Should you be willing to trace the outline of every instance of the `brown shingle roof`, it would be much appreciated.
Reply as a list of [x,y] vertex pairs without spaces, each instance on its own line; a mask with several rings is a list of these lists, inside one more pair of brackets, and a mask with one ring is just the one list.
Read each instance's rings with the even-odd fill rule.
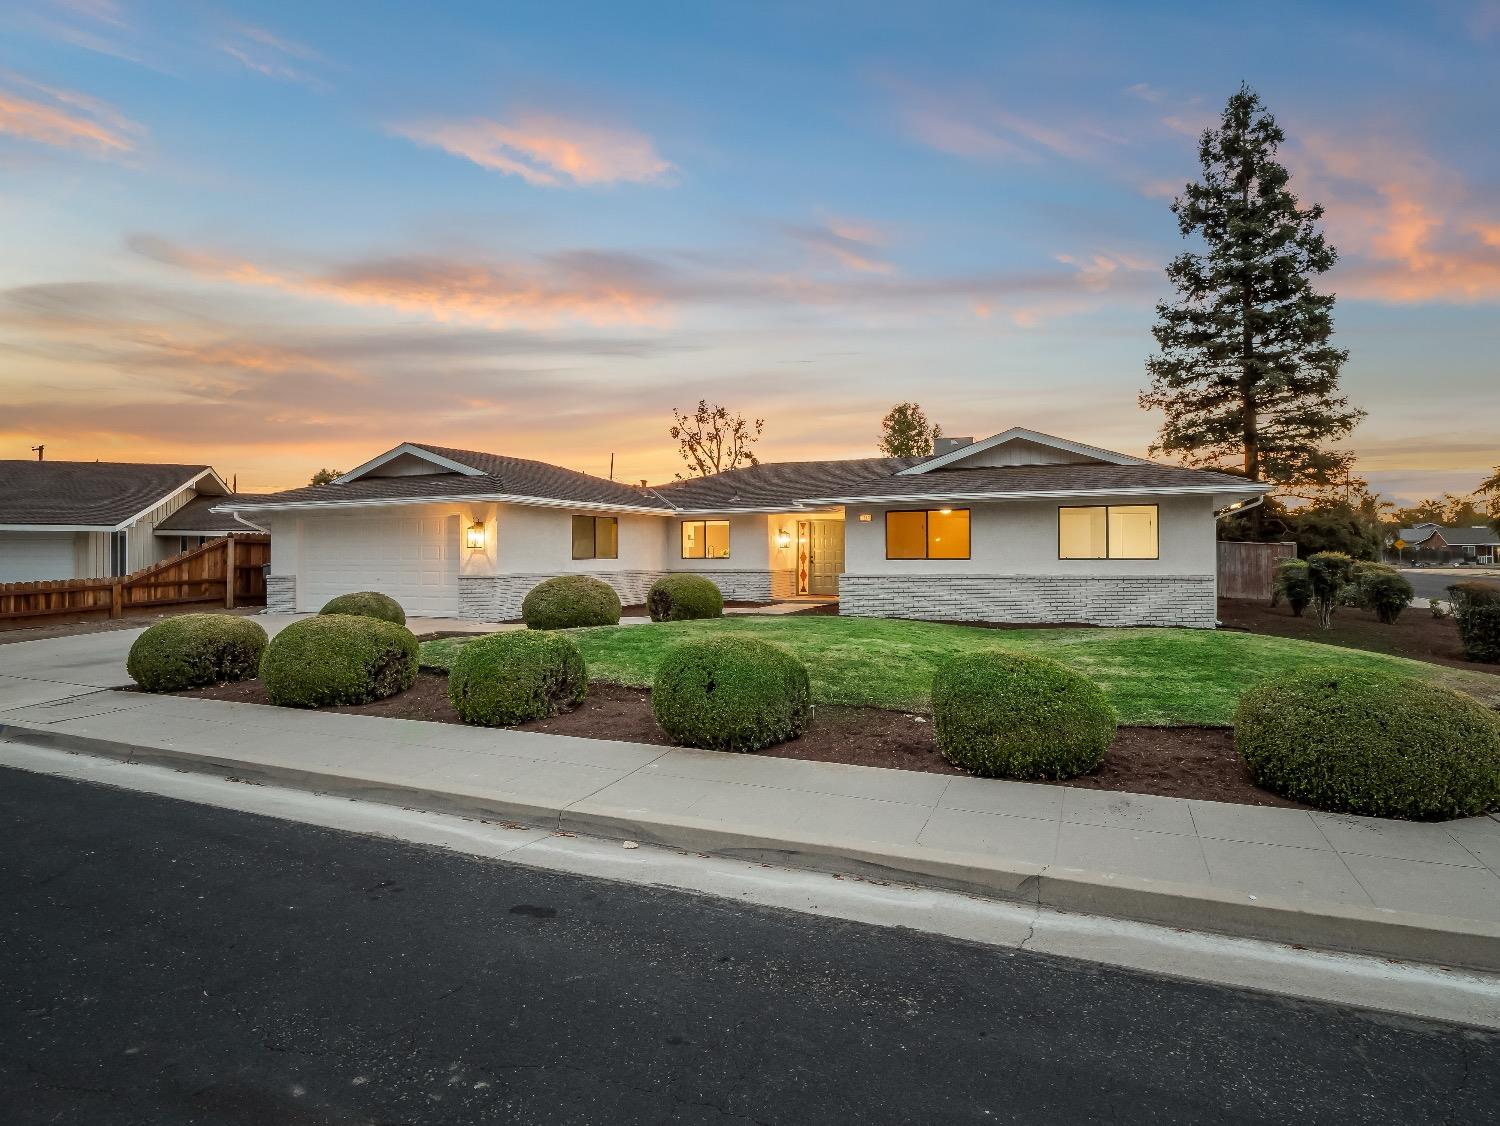
[[[718,511],[783,509],[858,499],[948,496],[955,498],[1060,492],[1107,493],[1112,491],[1160,489],[1245,490],[1247,482],[1231,475],[1148,463],[1027,466],[936,470],[917,476],[899,476],[900,471],[924,459],[876,458],[770,463],[729,471],[712,477],[680,481],[643,489],[537,461],[413,442],[409,444],[480,472],[475,475],[447,472],[414,476],[362,477],[348,483],[314,486],[257,498],[264,505],[303,504],[481,496],[509,496],[557,502],[662,511]],[[252,508],[227,497],[219,505]]]
[[1216,472],[1147,463],[1126,465],[1082,464],[939,469],[917,476],[896,476],[867,482],[841,491],[821,491],[803,498],[811,503],[848,498],[869,501],[880,498],[944,496],[955,499],[1010,495],[1029,495],[1066,492],[1107,494],[1114,491],[1185,488],[1232,491],[1254,487],[1243,478]]
[[259,495],[233,493],[233,497],[219,496],[197,496],[156,525],[156,532],[177,534],[226,533],[234,532],[245,533],[253,531],[228,512],[215,512],[214,508],[231,499],[240,502],[254,502],[265,498]]
[[657,487],[654,491],[677,508],[708,510],[735,508],[762,508],[791,506],[809,497],[839,495],[849,490],[863,489],[892,480],[898,471],[923,459],[869,458],[839,460],[769,463],[728,471],[711,477],[679,481]]
[[501,495],[593,505],[669,510],[666,504],[645,490],[538,461],[418,443],[410,444],[480,472],[476,475],[451,472],[392,477],[364,476],[349,482],[313,486],[257,497],[252,503],[233,497],[219,499],[220,507],[243,507],[251,511],[256,504],[283,505],[433,498],[443,499]]
[[200,465],[14,460],[0,460],[0,524],[116,527],[163,500],[210,468]]

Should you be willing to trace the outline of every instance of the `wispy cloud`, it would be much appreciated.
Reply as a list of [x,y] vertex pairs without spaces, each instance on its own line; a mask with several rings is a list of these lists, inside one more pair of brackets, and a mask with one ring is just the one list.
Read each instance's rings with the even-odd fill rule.
[[77,92],[36,83],[17,75],[0,72],[0,132],[31,142],[99,157],[120,157],[134,150],[144,128],[128,119],[106,103]]
[[455,260],[431,256],[408,256],[366,260],[328,269],[269,265],[206,250],[175,245],[151,236],[135,236],[129,243],[138,253],[203,277],[331,301],[351,306],[380,308],[423,315],[439,322],[479,324],[498,329],[555,325],[568,322],[601,325],[658,323],[662,315],[662,296],[653,286],[655,266],[629,256],[598,254],[563,254],[527,264]]
[[820,224],[789,224],[782,227],[783,232],[792,239],[813,251],[821,260],[830,260],[856,273],[890,274],[895,271],[895,266],[881,255],[880,250],[886,240],[881,231],[872,225],[845,219],[832,219]]
[[301,84],[317,89],[327,89],[327,83],[315,71],[327,61],[321,53],[306,45],[253,25],[237,24],[230,27],[217,42],[219,50],[249,70],[270,79]]
[[510,121],[476,118],[453,121],[431,121],[392,124],[392,133],[426,146],[439,148],[486,169],[520,177],[532,185],[550,187],[624,182],[645,183],[661,181],[673,171],[673,165],[661,157],[648,137],[632,130],[603,126],[552,115],[524,114]]
[[1048,159],[1097,160],[1100,148],[1116,146],[1121,139],[1080,117],[1061,123],[1016,112],[989,95],[973,92],[948,92],[897,85],[898,119],[905,133],[920,143],[944,153],[969,159],[1033,163]]
[[1314,133],[1301,136],[1291,154],[1299,175],[1293,182],[1303,197],[1326,204],[1329,233],[1344,257],[1334,276],[1340,293],[1398,303],[1433,301],[1468,302],[1500,300],[1500,206],[1471,187],[1461,173],[1437,160],[1414,141],[1383,128],[1379,130]]
[[[1024,327],[1119,300],[1138,302],[1160,282],[1155,267],[1123,254],[1058,255],[1058,268],[901,276],[892,270],[851,268],[839,273],[782,267],[774,258],[757,263],[720,264],[732,256],[706,254],[649,256],[579,249],[523,260],[407,255],[365,259],[334,265],[301,265],[252,259],[140,235],[129,240],[137,253],[199,277],[345,305],[415,314],[439,323],[472,325],[502,331],[571,325],[659,327],[676,322],[682,310],[741,309],[890,321],[1001,315]],[[831,230],[818,243],[848,252]]]

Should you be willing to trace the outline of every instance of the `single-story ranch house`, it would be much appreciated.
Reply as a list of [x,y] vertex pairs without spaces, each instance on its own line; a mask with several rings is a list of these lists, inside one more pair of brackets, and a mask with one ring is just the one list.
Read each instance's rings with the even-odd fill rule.
[[1400,528],[1395,539],[1403,544],[1403,549],[1395,554],[1402,559],[1409,549],[1411,559],[1419,562],[1493,564],[1500,553],[1500,535],[1493,526],[1483,525],[1464,527],[1450,527],[1428,522],[1409,528]]
[[230,488],[210,466],[195,465],[17,460],[0,460],[0,583],[118,576],[128,574],[203,542],[203,538],[253,530],[227,512],[213,513],[212,506],[230,494]]
[[524,594],[544,578],[567,573],[593,574],[614,586],[625,603],[640,603],[651,583],[666,572],[689,571],[711,577],[731,600],[768,600],[802,596],[839,597],[843,615],[938,619],[1214,627],[1216,612],[1215,518],[1220,509],[1257,499],[1268,487],[1224,474],[1163,465],[1016,427],[981,441],[946,438],[935,455],[924,459],[879,458],[766,464],[654,487],[626,485],[532,460],[412,443],[389,450],[330,483],[257,498],[231,497],[215,507],[271,529],[268,607],[280,611],[315,611],[337,594],[374,589],[395,597],[410,614],[492,620],[517,617]]

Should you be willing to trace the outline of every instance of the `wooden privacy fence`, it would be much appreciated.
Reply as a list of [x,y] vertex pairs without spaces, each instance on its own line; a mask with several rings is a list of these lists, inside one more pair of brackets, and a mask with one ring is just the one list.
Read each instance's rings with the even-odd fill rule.
[[1269,600],[1272,594],[1275,567],[1284,560],[1297,558],[1297,545],[1292,542],[1271,542],[1217,541],[1217,558],[1218,596],[1226,598]]
[[0,584],[0,621],[68,614],[104,613],[117,618],[130,609],[196,603],[211,603],[230,606],[265,603],[264,565],[269,562],[270,536],[249,533],[216,539],[123,577],[82,579]]

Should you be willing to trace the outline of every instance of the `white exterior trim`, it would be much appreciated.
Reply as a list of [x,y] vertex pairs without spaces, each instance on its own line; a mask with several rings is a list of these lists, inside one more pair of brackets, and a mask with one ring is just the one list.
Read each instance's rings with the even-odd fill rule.
[[475,493],[457,495],[389,498],[365,498],[354,500],[304,501],[269,504],[236,505],[222,504],[214,506],[211,511],[236,514],[245,513],[424,504],[447,504],[460,506],[473,503],[505,503],[606,513],[618,512],[672,517],[678,513],[652,507],[621,505],[596,502],[566,500],[497,493]]
[[[1236,496],[1240,490],[1231,490],[1218,486],[1140,486],[1128,488],[1117,487],[1080,490],[1050,490],[974,493],[955,491],[929,493],[823,498],[808,502],[839,505],[862,504],[896,505],[919,501],[993,501],[1087,497],[1207,495]],[[1247,482],[1243,491],[1251,494],[1268,492],[1272,486]]]
[[358,479],[373,470],[401,456],[412,456],[429,462],[442,468],[468,476],[484,475],[481,470],[452,460],[410,443],[403,443],[335,479],[333,483],[342,484]]
[[1024,440],[1111,464],[1123,465],[1152,464],[1147,460],[1095,447],[1020,427],[1014,427],[1006,431],[933,457],[908,468],[898,471],[897,475],[919,475],[963,460],[973,455],[1014,440]]

